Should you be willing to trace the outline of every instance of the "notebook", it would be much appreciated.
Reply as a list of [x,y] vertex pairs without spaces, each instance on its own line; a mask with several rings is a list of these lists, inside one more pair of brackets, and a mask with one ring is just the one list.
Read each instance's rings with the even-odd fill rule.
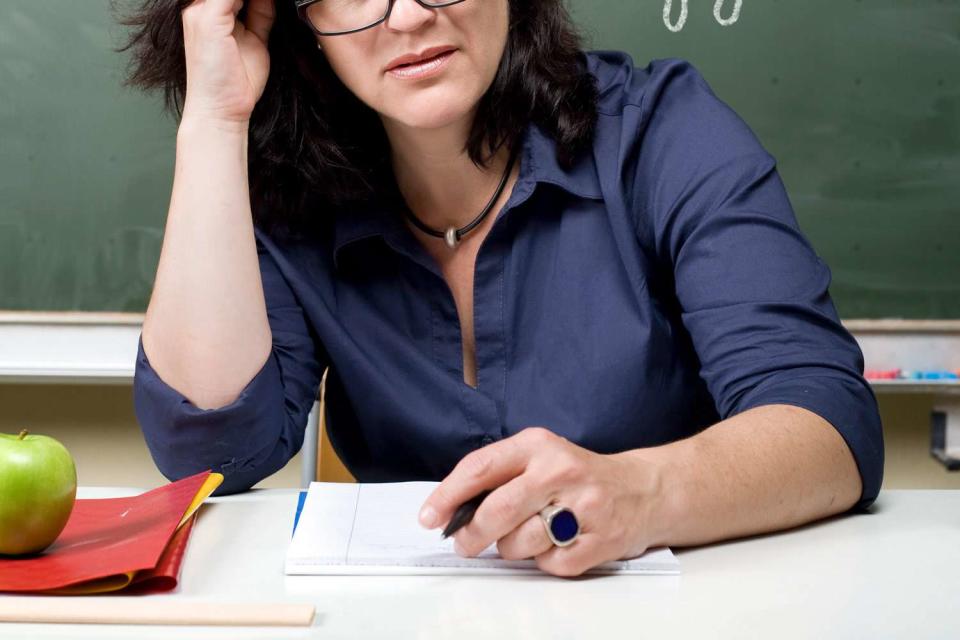
[[[453,552],[453,538],[442,540],[439,530],[425,530],[417,523],[417,513],[438,482],[369,483],[350,484],[312,482],[309,487],[301,510],[297,516],[294,532],[286,554],[285,573],[291,575],[405,574],[410,575],[437,574],[526,574],[540,571],[533,560],[507,560],[500,558],[494,544],[475,558],[464,558]],[[650,549],[639,558],[609,562],[592,569],[589,573],[643,574],[680,574],[679,561],[668,547]]]
[[165,591],[175,587],[190,531],[200,505],[223,480],[222,475],[205,471],[132,497],[101,499],[77,499],[64,529],[53,544],[41,553],[29,556],[0,556],[0,592],[36,592],[77,595],[117,591],[136,592]]

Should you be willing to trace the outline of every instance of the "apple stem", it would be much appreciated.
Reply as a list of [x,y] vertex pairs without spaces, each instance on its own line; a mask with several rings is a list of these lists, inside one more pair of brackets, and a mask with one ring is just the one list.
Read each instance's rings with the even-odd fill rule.
[[24,440],[24,439],[28,434],[28,430],[26,429],[22,429],[19,435],[19,440]]

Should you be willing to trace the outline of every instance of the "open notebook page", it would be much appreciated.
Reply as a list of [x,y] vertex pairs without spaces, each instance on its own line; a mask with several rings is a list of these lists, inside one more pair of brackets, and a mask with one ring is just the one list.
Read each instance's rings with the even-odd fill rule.
[[[476,558],[464,558],[453,552],[453,538],[443,540],[438,529],[428,530],[419,526],[417,515],[424,501],[438,483],[422,482],[351,484],[312,482],[286,557],[286,574],[398,574],[519,573],[540,572],[533,560],[511,561],[500,558],[494,544]],[[594,569],[590,573],[628,573],[679,574],[679,562],[669,548],[650,549],[638,559],[606,563]]]

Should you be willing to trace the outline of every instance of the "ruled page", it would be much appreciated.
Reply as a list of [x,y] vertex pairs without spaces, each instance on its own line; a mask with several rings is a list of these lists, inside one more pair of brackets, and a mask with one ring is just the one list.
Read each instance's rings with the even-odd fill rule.
[[[418,525],[417,516],[420,508],[437,483],[422,482],[350,484],[313,482],[310,486],[297,528],[287,554],[286,573],[294,574],[404,573],[408,574],[455,573],[527,573],[540,571],[533,560],[510,561],[500,558],[493,544],[476,558],[463,558],[453,551],[453,539],[442,540],[439,529],[427,530]],[[668,547],[649,551],[637,559],[605,563],[592,572],[679,574],[679,563]]]

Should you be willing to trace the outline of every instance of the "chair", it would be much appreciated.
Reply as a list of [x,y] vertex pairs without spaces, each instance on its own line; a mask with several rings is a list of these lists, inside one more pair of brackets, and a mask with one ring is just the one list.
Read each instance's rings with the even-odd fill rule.
[[328,482],[356,482],[355,478],[351,475],[337,455],[330,443],[326,430],[325,389],[329,367],[327,367],[322,376],[319,393],[319,425],[317,439],[316,473],[315,477],[317,481]]

